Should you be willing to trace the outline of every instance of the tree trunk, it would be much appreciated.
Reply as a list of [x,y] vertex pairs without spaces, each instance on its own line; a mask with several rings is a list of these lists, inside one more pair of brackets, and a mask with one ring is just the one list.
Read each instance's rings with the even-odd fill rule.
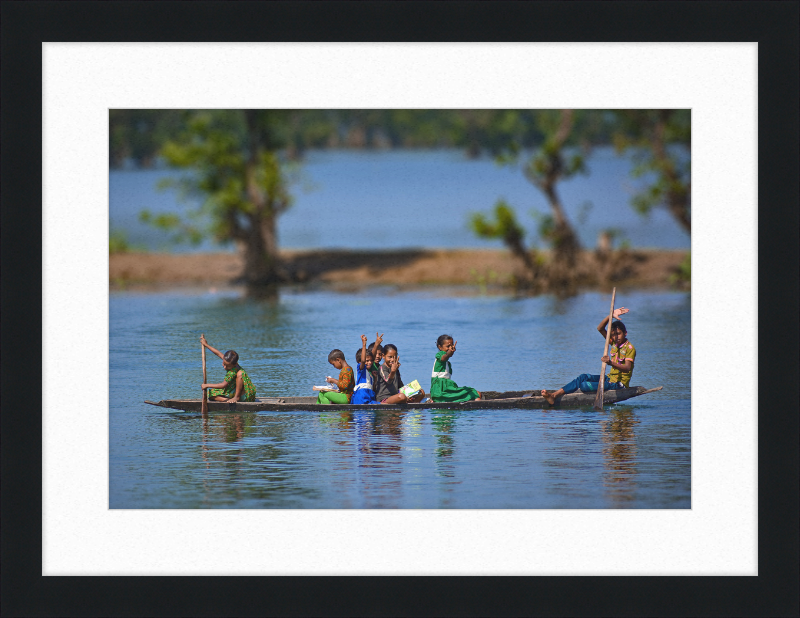
[[549,183],[544,187],[544,191],[549,203],[555,223],[555,227],[552,238],[555,258],[565,262],[570,267],[574,265],[576,256],[581,247],[578,238],[574,231],[565,214],[555,189],[555,183]]
[[278,267],[279,260],[276,227],[276,217],[272,196],[266,195],[256,180],[260,148],[270,145],[264,143],[265,137],[260,130],[258,123],[258,112],[254,110],[244,110],[249,132],[248,155],[245,167],[246,194],[254,209],[249,218],[249,226],[244,243],[245,269],[244,276],[250,294],[259,294],[274,287],[279,282]]
[[562,153],[562,149],[572,130],[574,121],[574,112],[570,109],[563,109],[561,113],[559,126],[556,132],[551,138],[548,145],[548,166],[543,178],[537,183],[546,196],[552,213],[555,225],[551,238],[554,252],[551,266],[556,279],[561,281],[575,265],[577,254],[581,247],[578,239],[565,213],[555,188],[557,183],[562,177],[566,168]]

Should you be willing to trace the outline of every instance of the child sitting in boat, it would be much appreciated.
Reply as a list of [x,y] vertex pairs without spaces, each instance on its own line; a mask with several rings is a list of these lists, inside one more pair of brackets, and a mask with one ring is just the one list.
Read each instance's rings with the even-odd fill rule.
[[200,343],[221,359],[226,372],[223,382],[216,384],[203,383],[201,389],[208,389],[208,400],[234,403],[238,401],[247,402],[255,402],[256,389],[245,370],[238,365],[239,356],[234,350],[228,350],[223,354],[208,344],[205,338],[201,336]]
[[376,333],[376,341],[368,345],[367,349],[371,350],[373,355],[373,362],[375,366],[380,365],[383,359],[384,353],[382,346],[381,346],[383,334]]
[[367,339],[366,335],[361,335],[362,347],[356,353],[357,368],[356,381],[353,394],[351,400],[351,404],[373,404],[378,403],[375,396],[373,376],[371,372],[373,368],[373,352],[369,351],[366,344]]
[[[618,320],[619,316],[629,312],[627,308],[621,307],[613,311],[613,318],[617,320],[610,325],[610,341],[614,344],[610,347],[608,355],[602,357],[600,361],[610,365],[611,369],[608,375],[604,377],[604,390],[614,390],[624,388],[630,384],[636,352],[635,348],[627,339],[627,331],[625,325]],[[597,392],[600,378],[600,374],[581,374],[560,389],[552,393],[542,389],[541,394],[552,406],[562,395],[580,390],[585,393]],[[606,315],[597,328],[604,339],[607,337],[606,326],[610,318]]]
[[342,351],[338,349],[333,349],[328,356],[328,362],[334,367],[340,371],[338,379],[327,377],[326,381],[331,384],[337,384],[339,391],[320,391],[317,400],[317,404],[349,404],[354,390],[354,374],[352,369],[346,362],[345,357]]
[[435,402],[459,402],[475,400],[480,400],[482,396],[480,392],[470,387],[460,387],[451,379],[452,367],[449,359],[455,354],[457,342],[449,335],[441,335],[437,340],[436,344],[439,350],[436,354],[432,370],[430,397]]
[[387,344],[383,346],[384,354],[384,364],[379,366],[378,373],[378,378],[376,388],[376,398],[382,404],[413,403],[421,401],[426,397],[425,393],[423,389],[409,398],[403,393],[399,391],[404,385],[400,376],[399,368],[401,364],[399,360],[398,352],[396,346],[392,344]]
[[378,372],[380,368],[380,364],[383,359],[384,351],[382,346],[381,346],[383,334],[376,333],[376,341],[368,345],[367,349],[372,351],[373,363],[369,368],[373,381],[373,388],[377,388]]

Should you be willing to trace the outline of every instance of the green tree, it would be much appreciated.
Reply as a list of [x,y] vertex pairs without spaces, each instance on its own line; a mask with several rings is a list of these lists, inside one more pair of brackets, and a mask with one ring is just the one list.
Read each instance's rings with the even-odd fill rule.
[[[575,265],[581,245],[571,223],[567,217],[557,190],[557,183],[578,173],[586,173],[583,151],[575,147],[568,156],[566,148],[577,145],[574,129],[576,121],[587,122],[573,110],[541,110],[529,116],[507,110],[494,118],[498,121],[497,134],[504,136],[503,142],[492,144],[499,162],[505,164],[516,164],[521,157],[527,157],[522,166],[525,177],[546,196],[551,214],[539,217],[538,235],[552,246],[553,254],[544,274],[538,260],[531,256],[522,239],[521,227],[512,208],[502,200],[496,204],[493,221],[480,214],[472,216],[471,227],[477,235],[487,238],[501,238],[514,254],[522,259],[527,268],[529,283],[533,284],[545,276],[548,287],[564,287],[573,283]],[[543,139],[530,155],[524,153],[521,141],[514,137],[515,128],[533,120]]]
[[163,109],[109,109],[109,167],[119,167],[129,162],[138,167],[151,167],[155,162],[161,144],[180,128],[183,113],[179,110]]
[[665,207],[686,232],[691,233],[691,110],[681,109],[655,109],[651,110],[619,110],[615,112],[618,121],[614,135],[614,145],[619,153],[631,152],[635,164],[633,173],[636,177],[651,173],[655,180],[632,198],[632,207],[641,214],[646,214],[656,207]]
[[[173,183],[185,195],[199,196],[202,200],[200,210],[211,217],[211,236],[221,242],[234,241],[242,251],[245,259],[244,279],[250,291],[255,292],[268,288],[281,280],[276,223],[278,217],[290,207],[291,201],[284,167],[277,153],[285,144],[284,128],[291,125],[291,110],[201,110],[185,112],[182,128],[162,146],[161,154],[171,165],[192,171]],[[181,227],[177,220],[160,221],[161,226]]]
[[479,237],[491,239],[501,239],[511,252],[524,265],[524,270],[516,276],[515,281],[517,287],[524,288],[536,288],[540,273],[538,255],[526,247],[524,240],[525,230],[518,222],[514,211],[505,200],[500,199],[496,204],[491,218],[482,213],[473,213],[470,218],[470,227]]

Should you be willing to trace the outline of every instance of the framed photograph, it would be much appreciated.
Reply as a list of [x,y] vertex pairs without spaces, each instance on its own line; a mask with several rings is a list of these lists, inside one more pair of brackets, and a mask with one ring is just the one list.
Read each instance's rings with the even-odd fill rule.
[[[325,614],[538,615],[785,615],[797,612],[797,415],[775,412],[797,409],[798,209],[797,181],[798,3],[333,3],[25,3],[2,4],[3,146],[3,386],[3,615],[175,615]],[[688,108],[692,109],[693,216],[691,509],[614,510],[576,509],[264,510],[109,508],[109,422],[108,187],[108,109],[271,107],[287,108]],[[41,374],[35,395],[16,406],[9,396],[30,374]]]

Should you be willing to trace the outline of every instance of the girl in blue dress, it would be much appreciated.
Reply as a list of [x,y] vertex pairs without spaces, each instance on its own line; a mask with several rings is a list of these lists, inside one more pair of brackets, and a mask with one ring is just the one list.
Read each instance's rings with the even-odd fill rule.
[[357,365],[356,370],[356,382],[351,402],[353,404],[374,404],[378,403],[375,397],[375,392],[373,382],[373,376],[370,370],[373,364],[373,353],[367,350],[367,339],[366,335],[361,335],[362,347],[357,351],[356,356]]

